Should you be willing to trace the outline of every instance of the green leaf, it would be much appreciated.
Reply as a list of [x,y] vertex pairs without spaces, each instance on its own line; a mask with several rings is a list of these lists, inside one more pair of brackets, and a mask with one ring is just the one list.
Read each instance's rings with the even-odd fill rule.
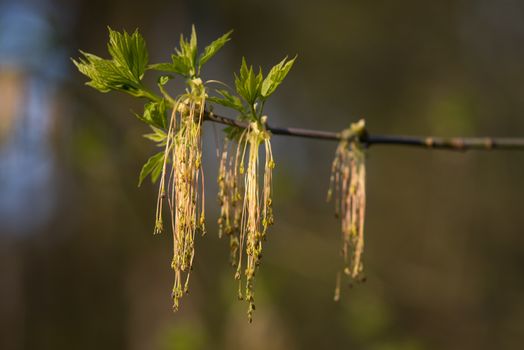
[[263,78],[263,75],[260,67],[259,69],[259,73],[255,76],[254,71],[250,78],[251,78],[249,82],[249,89],[253,103],[255,103],[257,98],[261,95],[260,94]]
[[186,77],[191,77],[192,73],[194,70],[194,62],[185,54],[183,55],[171,55],[172,59],[174,71]]
[[148,63],[148,54],[145,41],[139,33],[137,28],[130,36],[125,30],[122,34],[109,28],[109,37],[108,50],[116,65],[128,71],[130,75],[136,82],[140,82],[142,78]]
[[172,63],[163,63],[153,64],[147,67],[150,69],[159,71],[175,73],[181,75],[185,77],[189,77],[191,73],[191,62],[188,62],[184,56],[174,54],[170,57],[172,58]]
[[162,86],[166,85],[169,80],[172,79],[172,76],[167,75],[163,75],[158,78],[158,83],[161,87]]
[[197,44],[197,37],[195,27],[193,24],[190,40],[188,41],[181,34],[180,41],[180,49],[175,49],[176,55],[172,55],[173,64],[178,67],[185,69],[185,74],[181,74],[189,78],[193,77],[196,73]]
[[194,61],[196,59],[197,51],[197,39],[196,30],[194,25],[192,25],[192,29],[191,36],[189,44],[189,48],[188,53],[190,54],[189,58]]
[[257,99],[260,95],[263,77],[260,69],[259,73],[255,75],[252,65],[248,68],[246,63],[245,58],[242,58],[242,63],[238,77],[235,73],[235,86],[238,94],[251,106],[255,104]]
[[158,63],[156,64],[152,64],[148,66],[148,69],[153,70],[155,70],[165,72],[169,72],[181,74],[183,73],[172,64],[174,63]]
[[166,112],[166,103],[165,99],[162,99],[158,102],[149,102],[144,105],[144,111],[143,115],[135,114],[137,118],[145,123],[155,127],[163,129],[167,129],[168,120]]
[[215,55],[230,39],[230,35],[231,35],[233,31],[231,30],[219,38],[214,41],[204,49],[204,51],[200,56],[198,60],[198,67],[199,69]]
[[227,90],[219,89],[215,91],[217,91],[222,97],[208,97],[207,100],[227,107],[232,108],[242,113],[244,109],[243,105],[240,99],[236,96],[231,95]]
[[240,72],[240,77],[243,81],[244,80],[246,79],[248,74],[249,74],[249,70],[247,66],[247,63],[245,57],[242,57],[242,60]]
[[78,60],[72,59],[72,61],[80,72],[85,75],[92,80],[86,83],[86,84],[104,93],[111,91],[111,86],[101,75],[99,69],[96,67],[104,60],[99,57],[91,54],[80,51],[84,56],[84,58],[79,58]]
[[81,73],[92,79],[86,84],[102,92],[107,92],[112,90],[125,92],[137,97],[147,97],[151,99],[155,98],[153,95],[145,91],[141,82],[147,64],[148,56],[144,40],[136,30],[131,36],[125,32],[121,33],[114,31],[109,28],[109,40],[108,49],[112,59],[104,59],[92,54],[87,53],[80,51],[83,56],[77,60],[72,60]]
[[261,91],[261,96],[265,99],[270,96],[283,81],[289,72],[293,65],[296,57],[286,62],[287,57],[280,62],[271,69],[267,76],[264,80],[262,84]]
[[151,126],[153,133],[142,135],[146,138],[153,141],[154,142],[159,144],[159,146],[165,146],[165,144],[167,137],[167,133],[163,130],[153,126]]
[[195,27],[193,25],[190,41],[187,41],[182,34],[180,37],[179,47],[175,49],[175,54],[171,55],[172,63],[160,63],[151,65],[147,68],[160,71],[175,73],[183,76],[187,78],[193,77],[197,71],[196,67],[197,65],[197,39]]
[[194,78],[198,76],[201,67],[215,55],[226,42],[230,40],[231,31],[225,34],[213,42],[205,48],[203,53],[197,58],[198,49],[197,44],[197,36],[195,27],[193,24],[189,42],[182,34],[180,37],[179,47],[175,49],[175,54],[171,55],[172,63],[160,63],[151,65],[147,68],[149,69],[180,74],[186,78]]
[[85,84],[90,86],[101,92],[107,92],[114,90],[128,93],[135,96],[142,96],[141,86],[138,84],[125,72],[112,61],[103,59],[97,56],[88,53],[80,52],[85,56],[77,61],[73,59],[73,62],[81,73],[92,79]]
[[144,179],[149,175],[151,176],[152,183],[155,183],[162,171],[164,160],[164,152],[162,151],[152,156],[148,160],[143,166],[140,173],[138,187],[140,187]]

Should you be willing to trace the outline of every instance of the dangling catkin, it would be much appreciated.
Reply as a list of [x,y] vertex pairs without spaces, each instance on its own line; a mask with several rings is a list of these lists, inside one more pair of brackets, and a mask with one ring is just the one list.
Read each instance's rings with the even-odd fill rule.
[[[338,145],[332,165],[330,181],[330,188],[328,192],[328,202],[335,195],[335,208],[336,216],[341,218],[342,244],[341,252],[344,264],[343,273],[353,281],[358,281],[362,280],[363,265],[362,258],[364,247],[364,225],[366,200],[365,185],[365,157],[362,146],[359,141],[359,137],[364,132],[364,121],[360,120],[342,133],[342,139]],[[339,300],[340,294],[341,273],[339,272],[336,279],[335,300]]]
[[[273,224],[272,201],[272,170],[275,166],[272,154],[269,132],[265,128],[263,123],[252,122],[239,136],[235,154],[230,157],[228,143],[224,146],[219,169],[219,201],[221,205],[221,215],[219,219],[219,232],[230,236],[232,258],[236,267],[235,277],[239,282],[239,298],[248,301],[248,316],[250,323],[255,309],[254,298],[254,290],[255,276],[262,257],[263,239],[264,241],[269,226]],[[265,153],[264,171],[262,182],[262,188],[260,188],[259,149],[263,142]],[[245,286],[244,293],[242,285],[244,280]],[[245,275],[245,280],[241,277]]]
[[[189,291],[189,280],[195,253],[194,245],[196,232],[205,233],[205,212],[204,181],[202,167],[201,125],[203,120],[205,101],[205,94],[189,95],[177,102],[174,107],[168,132],[165,150],[164,162],[160,184],[157,206],[155,233],[163,232],[162,208],[164,199],[167,199],[173,236],[173,257],[171,266],[175,273],[175,278],[172,294],[174,311],[178,310],[180,298]],[[169,170],[168,163],[172,163]],[[166,187],[166,178],[168,182]]]

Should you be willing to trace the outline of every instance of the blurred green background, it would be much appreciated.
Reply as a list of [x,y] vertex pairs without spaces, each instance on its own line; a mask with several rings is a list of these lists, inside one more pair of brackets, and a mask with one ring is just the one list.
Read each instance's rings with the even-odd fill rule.
[[148,129],[134,118],[130,110],[141,111],[140,103],[125,95],[99,93],[83,85],[85,80],[69,60],[80,49],[106,57],[107,25],[119,30],[140,28],[147,41],[152,63],[167,59],[182,32],[187,34],[195,23],[202,44],[233,28],[233,40],[208,65],[203,76],[231,83],[242,56],[266,69],[286,55],[299,55],[290,76],[268,104],[266,110],[273,125],[340,130],[364,116],[371,133],[452,136],[524,136],[524,5],[520,0],[366,1],[302,1],[250,0],[196,1],[4,0],[0,2],[0,349],[329,349],[520,349],[524,340],[524,153],[507,151],[462,153],[379,146],[369,149],[365,266],[368,282],[343,291],[339,304],[332,301],[339,260],[340,230],[331,204],[324,203],[335,143],[274,136],[275,224],[270,232],[256,286],[257,306],[254,322],[248,325],[245,303],[238,303],[228,259],[228,244],[216,235],[216,137],[221,126],[205,125],[204,151],[208,202],[208,236],[199,239],[190,295],[183,298],[180,312],[171,312],[170,235],[152,236],[156,188],[148,183],[138,190],[137,174],[154,147],[140,136]]

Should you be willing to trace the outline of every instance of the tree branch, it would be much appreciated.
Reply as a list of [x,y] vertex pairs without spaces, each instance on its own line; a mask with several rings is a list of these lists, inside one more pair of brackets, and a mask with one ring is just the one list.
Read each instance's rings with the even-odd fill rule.
[[[430,149],[443,149],[463,151],[473,149],[482,150],[505,149],[524,149],[524,138],[503,138],[481,137],[470,138],[464,137],[456,137],[450,138],[415,136],[391,135],[372,135],[367,132],[360,136],[360,142],[364,144],[368,147],[374,145],[393,145],[419,147]],[[276,135],[280,135],[307,138],[338,141],[342,139],[342,134],[338,132],[333,132],[307,129],[284,127],[273,127],[267,124],[267,130]],[[249,124],[206,111],[205,116],[206,120],[226,125],[246,128]]]

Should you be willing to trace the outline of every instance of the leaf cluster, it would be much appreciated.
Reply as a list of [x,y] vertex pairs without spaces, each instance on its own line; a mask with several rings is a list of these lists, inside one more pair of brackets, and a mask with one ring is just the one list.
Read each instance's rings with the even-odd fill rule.
[[228,32],[208,45],[200,55],[198,55],[197,36],[196,31],[194,26],[192,26],[192,32],[188,41],[182,34],[180,38],[179,47],[175,49],[175,53],[171,55],[172,62],[168,63],[161,63],[150,65],[149,68],[160,71],[174,73],[181,75],[189,79],[194,79],[200,75],[200,71],[203,65],[211,59],[230,39],[231,31]]
[[[158,80],[159,94],[154,93],[143,84],[143,78],[146,71],[151,70],[177,74],[185,78],[190,90],[202,89],[203,85],[199,79],[202,66],[210,60],[230,39],[232,31],[227,32],[211,43],[199,54],[196,30],[193,25],[190,37],[180,36],[179,46],[171,56],[171,62],[150,64],[145,40],[137,30],[130,34],[125,31],[119,32],[108,27],[109,39],[107,47],[110,58],[106,59],[81,51],[82,57],[72,60],[80,72],[90,79],[86,84],[101,92],[117,91],[124,92],[136,97],[142,97],[150,100],[145,103],[143,113],[134,115],[141,121],[149,125],[154,133],[143,135],[161,146],[165,145],[165,131],[168,127],[169,121],[167,111],[175,105],[177,99],[172,98],[167,92],[164,87],[173,76],[163,74]],[[241,120],[252,122],[261,122],[264,103],[283,81],[292,67],[296,58],[290,59],[286,58],[271,68],[265,78],[260,67],[257,74],[243,57],[239,73],[234,75],[235,93],[225,89],[215,89],[218,96],[207,97],[207,101],[222,105],[237,111]],[[151,174],[153,183],[158,176],[157,171],[163,161],[159,154],[155,154],[145,164],[140,174],[140,184],[146,176]],[[224,130],[231,139],[237,138],[240,130],[234,126]]]
[[[172,62],[148,65],[148,53],[145,41],[141,34],[136,30],[131,34],[115,31],[108,27],[109,33],[109,41],[107,47],[110,59],[105,59],[95,55],[81,51],[82,57],[76,60],[72,60],[78,70],[90,79],[86,84],[101,92],[117,91],[124,92],[136,97],[145,97],[150,101],[145,103],[143,114],[134,114],[139,120],[149,125],[154,132],[144,136],[161,146],[165,146],[165,140],[167,136],[163,130],[168,129],[168,120],[167,109],[174,106],[176,100],[171,97],[163,87],[173,77],[169,75],[163,75],[159,77],[158,84],[162,97],[149,90],[143,83],[144,74],[148,69],[183,75],[192,89],[195,85],[193,79],[198,78],[202,66],[212,58],[230,39],[231,30],[204,48],[202,53],[198,55],[197,37],[194,25],[189,41],[181,35],[179,48],[175,48],[175,53],[171,56]],[[151,175],[153,182],[158,178],[163,159],[160,152],[151,157],[142,168],[139,179],[139,185],[147,175]]]
[[209,98],[216,103],[234,109],[240,113],[241,119],[253,122],[259,122],[262,116],[264,104],[269,96],[273,94],[278,87],[283,81],[292,67],[296,58],[290,59],[286,57],[281,61],[272,67],[268,74],[264,77],[261,67],[256,74],[252,65],[248,66],[244,57],[242,61],[239,73],[234,75],[235,79],[235,88],[238,96],[234,96],[226,90],[217,90],[219,97]]
[[83,57],[73,61],[79,71],[91,79],[87,84],[101,92],[105,93],[112,90],[125,92],[137,97],[152,97],[142,83],[142,79],[148,64],[148,54],[145,41],[136,29],[131,35],[124,31],[122,34],[109,28],[109,42],[107,46],[111,59],[104,59],[95,55],[81,51]]
[[145,178],[149,175],[151,176],[151,180],[154,184],[156,182],[162,171],[164,160],[164,151],[161,151],[150,157],[143,166],[139,175],[139,181],[138,186],[140,187]]

